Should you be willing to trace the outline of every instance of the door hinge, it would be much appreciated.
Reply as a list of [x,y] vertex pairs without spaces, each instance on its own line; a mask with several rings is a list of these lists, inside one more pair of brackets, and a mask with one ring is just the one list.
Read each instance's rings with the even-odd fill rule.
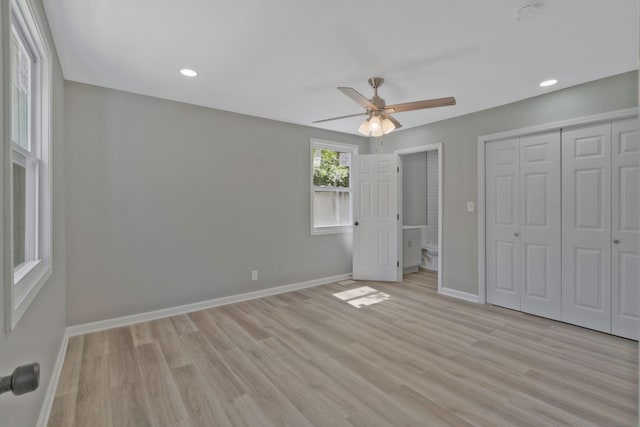
[[397,267],[399,267],[399,261],[397,261]]
[[397,215],[397,220],[399,220],[399,212]]
[[400,172],[399,167],[398,165],[397,167],[397,173],[399,173]]

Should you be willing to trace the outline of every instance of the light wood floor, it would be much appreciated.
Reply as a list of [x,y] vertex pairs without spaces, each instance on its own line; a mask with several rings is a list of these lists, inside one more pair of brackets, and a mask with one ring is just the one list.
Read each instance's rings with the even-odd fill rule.
[[[421,272],[406,276],[403,284],[364,282],[349,286],[334,284],[71,338],[48,426],[58,426],[365,426],[512,425],[516,426],[589,425],[610,426],[637,425],[637,342],[497,307],[477,305],[437,295],[435,274]],[[331,294],[366,284],[391,295],[390,300],[357,310]]]

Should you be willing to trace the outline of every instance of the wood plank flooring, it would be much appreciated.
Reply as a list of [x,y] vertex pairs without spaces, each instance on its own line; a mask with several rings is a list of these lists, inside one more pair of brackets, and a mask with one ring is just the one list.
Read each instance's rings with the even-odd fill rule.
[[[402,284],[363,282],[347,286],[333,284],[71,338],[48,426],[334,426],[556,426],[637,426],[638,355],[636,342],[493,306],[468,303],[436,294],[437,275],[423,271],[406,276]],[[356,309],[331,294],[365,285],[392,295],[388,301]]]

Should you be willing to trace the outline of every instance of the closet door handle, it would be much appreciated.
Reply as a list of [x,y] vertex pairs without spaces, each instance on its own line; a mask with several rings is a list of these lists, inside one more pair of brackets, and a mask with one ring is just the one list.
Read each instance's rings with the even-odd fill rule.
[[620,240],[618,239],[614,239],[613,242],[615,244],[619,244],[620,242]]
[[514,236],[517,237],[519,236],[519,233],[515,232],[517,233],[514,233]]

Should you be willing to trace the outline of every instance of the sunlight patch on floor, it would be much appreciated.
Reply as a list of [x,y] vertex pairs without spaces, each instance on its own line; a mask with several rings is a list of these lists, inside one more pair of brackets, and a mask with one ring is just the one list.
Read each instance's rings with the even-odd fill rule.
[[333,294],[336,297],[344,301],[363,296],[369,294],[378,292],[376,289],[367,286],[356,288],[349,290]]
[[367,286],[365,286],[333,294],[336,297],[346,302],[354,307],[359,308],[371,305],[388,300],[391,296],[387,293],[379,292],[375,289]]
[[367,296],[347,301],[349,304],[357,308],[359,308],[363,306],[367,306],[371,305],[388,300],[390,298],[389,294],[381,292],[376,292],[378,293],[367,295]]

